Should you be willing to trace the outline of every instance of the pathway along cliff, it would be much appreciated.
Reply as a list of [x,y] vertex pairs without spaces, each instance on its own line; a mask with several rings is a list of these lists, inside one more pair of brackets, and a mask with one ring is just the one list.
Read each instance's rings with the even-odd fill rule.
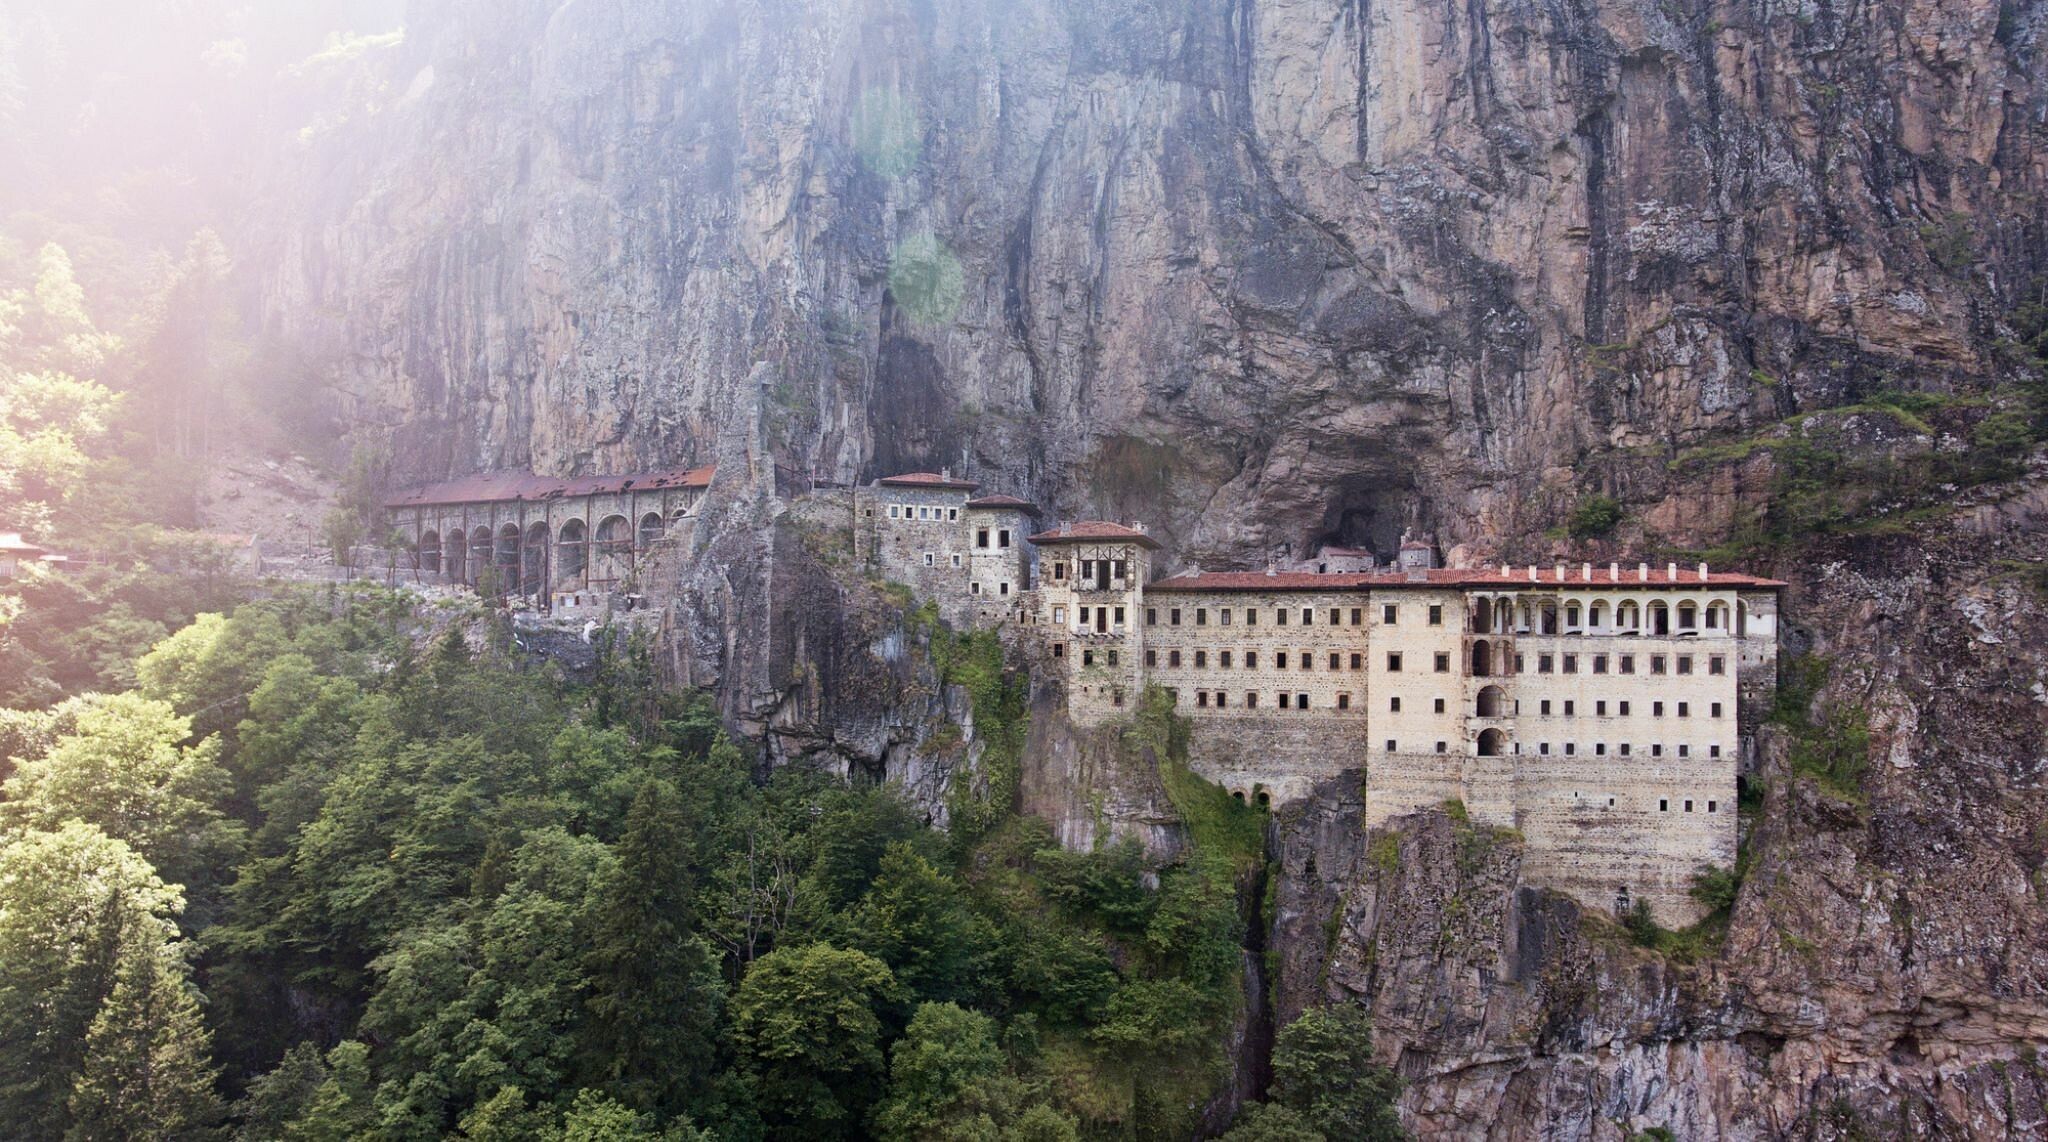
[[[2048,354],[2048,109],[2039,0],[1453,6],[1325,0],[709,3],[423,5],[379,63],[390,99],[314,141],[280,177],[274,257],[257,256],[266,324],[330,364],[353,428],[420,480],[500,467],[599,473],[714,460],[731,483],[709,493],[669,650],[678,678],[717,688],[727,717],[797,755],[924,773],[902,687],[916,670],[867,653],[879,620],[826,586],[781,513],[776,471],[843,482],[947,466],[1028,495],[1060,518],[1142,518],[1191,564],[1255,568],[1326,540],[1387,550],[1412,526],[1473,557],[1539,562],[1685,553],[1788,580],[1793,655],[1770,744],[1746,783],[1743,874],[1720,934],[1632,933],[1518,884],[1516,843],[1429,813],[1367,836],[1348,783],[1276,821],[1275,1015],[1333,998],[1367,1001],[1418,1133],[1611,1139],[1661,1126],[1682,1137],[2031,1136],[2048,1120],[2037,1048],[2048,1036],[2044,634],[2043,356]],[[1035,719],[1020,787],[1072,845],[1093,831],[1170,833],[1172,811],[1116,767],[1088,766]]]

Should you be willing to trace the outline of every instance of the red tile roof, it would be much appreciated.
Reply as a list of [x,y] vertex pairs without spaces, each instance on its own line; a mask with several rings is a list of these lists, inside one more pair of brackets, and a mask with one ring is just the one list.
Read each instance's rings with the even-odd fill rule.
[[613,476],[551,477],[516,471],[480,473],[409,490],[384,501],[387,508],[509,501],[536,501],[619,492],[708,487],[716,470],[714,465]]
[[1076,542],[1110,540],[1134,541],[1151,548],[1158,548],[1161,544],[1145,532],[1116,523],[1104,521],[1083,521],[1029,537],[1029,541],[1035,545],[1043,545]]
[[945,474],[926,472],[916,472],[884,477],[878,482],[885,486],[918,487],[945,490],[963,490],[971,492],[979,487],[978,483],[954,478]]
[[1635,568],[1624,568],[1611,577],[1606,567],[1595,568],[1589,581],[1581,568],[1568,568],[1564,580],[1558,580],[1554,567],[1539,569],[1539,579],[1531,582],[1527,568],[1504,572],[1498,568],[1442,569],[1364,573],[1229,572],[1182,575],[1151,583],[1148,590],[1237,592],[1252,591],[1332,591],[1418,587],[1459,588],[1599,587],[1644,588],[1726,587],[1781,588],[1784,582],[1737,573],[1711,572],[1703,580],[1696,568],[1680,568],[1674,578],[1666,568],[1652,568],[1644,579]]
[[970,499],[966,506],[971,509],[1012,509],[1023,510],[1030,514],[1038,514],[1038,508],[1030,502],[1017,497],[1005,495],[994,495]]

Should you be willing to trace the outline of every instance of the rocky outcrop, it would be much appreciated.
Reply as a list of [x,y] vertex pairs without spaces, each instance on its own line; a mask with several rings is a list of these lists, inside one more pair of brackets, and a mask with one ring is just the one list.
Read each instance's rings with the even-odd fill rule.
[[[2048,8],[2038,1],[1421,3],[1411,0],[461,0],[416,7],[374,107],[304,148],[277,188],[275,248],[252,253],[266,325],[334,368],[337,409],[414,477],[505,467],[599,472],[714,459],[721,470],[687,554],[662,585],[671,676],[714,689],[730,722],[767,740],[769,758],[891,770],[940,807],[963,711],[887,604],[832,567],[789,508],[795,486],[942,465],[1034,498],[1056,515],[1140,518],[1184,560],[1249,567],[1328,539],[1386,550],[1411,526],[1474,558],[1626,557],[1656,546],[1709,548],[1773,525],[1779,545],[1744,547],[1753,568],[1792,579],[1797,642],[1832,664],[1806,715],[1867,725],[1873,763],[1844,796],[1816,782],[1793,727],[1766,753],[1747,878],[1723,951],[1685,967],[1591,936],[1572,907],[1518,886],[1512,842],[1474,854],[1446,820],[1407,826],[1418,858],[1381,870],[1340,787],[1282,828],[1279,1011],[1333,995],[1370,999],[1419,1125],[1444,1131],[1594,1138],[1667,1123],[1678,1134],[2027,1133],[2043,1116],[2030,1045],[2043,1039],[2044,686],[2040,475],[1956,484],[1943,460],[1966,451],[2017,370],[2011,317],[2048,261]],[[1156,789],[1099,761],[1113,752],[1035,719],[1023,795],[1076,845],[1124,828],[1164,845],[1172,831]],[[1771,513],[1786,494],[1848,490],[1865,525],[1818,543]],[[1546,534],[1594,491],[1628,506],[1620,533],[1578,546]],[[1794,464],[1824,444],[1931,477],[1915,490],[1876,470]],[[1873,396],[1965,394],[1939,416],[1870,412]]]

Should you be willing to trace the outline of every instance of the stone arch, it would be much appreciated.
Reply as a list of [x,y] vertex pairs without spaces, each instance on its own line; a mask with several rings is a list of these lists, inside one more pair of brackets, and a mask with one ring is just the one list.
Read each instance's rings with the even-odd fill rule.
[[429,529],[421,534],[416,550],[416,566],[422,573],[439,575],[442,565],[442,549],[440,536],[437,530]]
[[555,565],[555,582],[558,587],[579,587],[587,571],[589,552],[588,547],[589,539],[587,526],[582,519],[572,517],[561,524],[557,534]]
[[1471,671],[1474,676],[1486,677],[1493,675],[1493,659],[1491,643],[1486,640],[1475,640],[1472,647]]
[[1606,627],[1608,606],[1605,600],[1595,600],[1589,607],[1587,617],[1587,626],[1589,630]]
[[1629,632],[1641,631],[1640,606],[1635,600],[1625,600],[1617,605],[1616,614],[1616,626],[1618,630]]
[[1480,690],[1477,696],[1477,716],[1487,718],[1505,717],[1506,701],[1504,691],[1498,685],[1487,685]]
[[1699,629],[1700,611],[1698,603],[1692,599],[1688,598],[1680,601],[1677,605],[1677,627],[1681,630],[1695,630]]
[[623,554],[630,551],[632,546],[631,526],[624,515],[615,514],[603,517],[598,526],[595,539],[599,551],[605,554]]
[[1650,602],[1646,609],[1646,618],[1648,633],[1657,636],[1668,636],[1672,631],[1669,605],[1663,599]]
[[466,581],[467,536],[458,528],[449,532],[444,548],[443,560],[446,577],[451,581],[459,583]]
[[649,512],[642,516],[639,524],[638,535],[639,546],[644,550],[661,540],[666,533],[666,524],[660,512]]
[[522,535],[519,525],[514,522],[507,522],[498,529],[494,546],[494,564],[499,576],[498,590],[503,594],[517,594],[520,588],[520,551]]
[[1515,604],[1513,599],[1504,597],[1494,600],[1494,626],[1497,633],[1511,633],[1514,623]]
[[1479,733],[1477,752],[1480,757],[1498,757],[1505,755],[1506,743],[1506,735],[1503,730],[1496,728],[1488,728]]
[[521,573],[521,583],[526,593],[539,595],[545,592],[548,581],[548,566],[551,543],[551,535],[546,522],[535,522],[526,529],[522,552]]
[[1541,624],[1540,633],[1546,635],[1555,635],[1559,633],[1559,612],[1557,603],[1553,600],[1541,602],[1540,609]]
[[492,530],[486,525],[478,525],[471,533],[469,548],[470,558],[469,580],[472,585],[480,584],[485,573],[492,568],[494,556],[494,542]]
[[1565,605],[1565,626],[1567,630],[1574,629],[1583,629],[1583,623],[1584,609],[1578,601],[1574,600]]
[[1708,604],[1705,611],[1706,629],[1721,632],[1730,632],[1729,609],[1726,603],[1718,600]]

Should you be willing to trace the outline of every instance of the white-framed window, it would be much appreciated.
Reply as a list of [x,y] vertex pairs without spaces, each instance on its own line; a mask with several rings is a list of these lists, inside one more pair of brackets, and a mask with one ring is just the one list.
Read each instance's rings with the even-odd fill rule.
[[936,567],[936,555],[932,552],[925,552],[923,555],[923,562],[926,567]]
[[981,595],[981,585],[978,581],[970,582],[970,595]]
[[957,521],[959,517],[959,508],[949,508],[947,511],[947,517],[948,521]]
[[951,566],[956,569],[962,567],[962,556],[957,553],[951,554]]
[[1053,622],[1058,623],[1064,623],[1066,620],[1066,608],[1063,606],[1055,606],[1053,609]]
[[901,505],[893,504],[888,505],[888,517],[891,519],[897,519],[901,517]]

